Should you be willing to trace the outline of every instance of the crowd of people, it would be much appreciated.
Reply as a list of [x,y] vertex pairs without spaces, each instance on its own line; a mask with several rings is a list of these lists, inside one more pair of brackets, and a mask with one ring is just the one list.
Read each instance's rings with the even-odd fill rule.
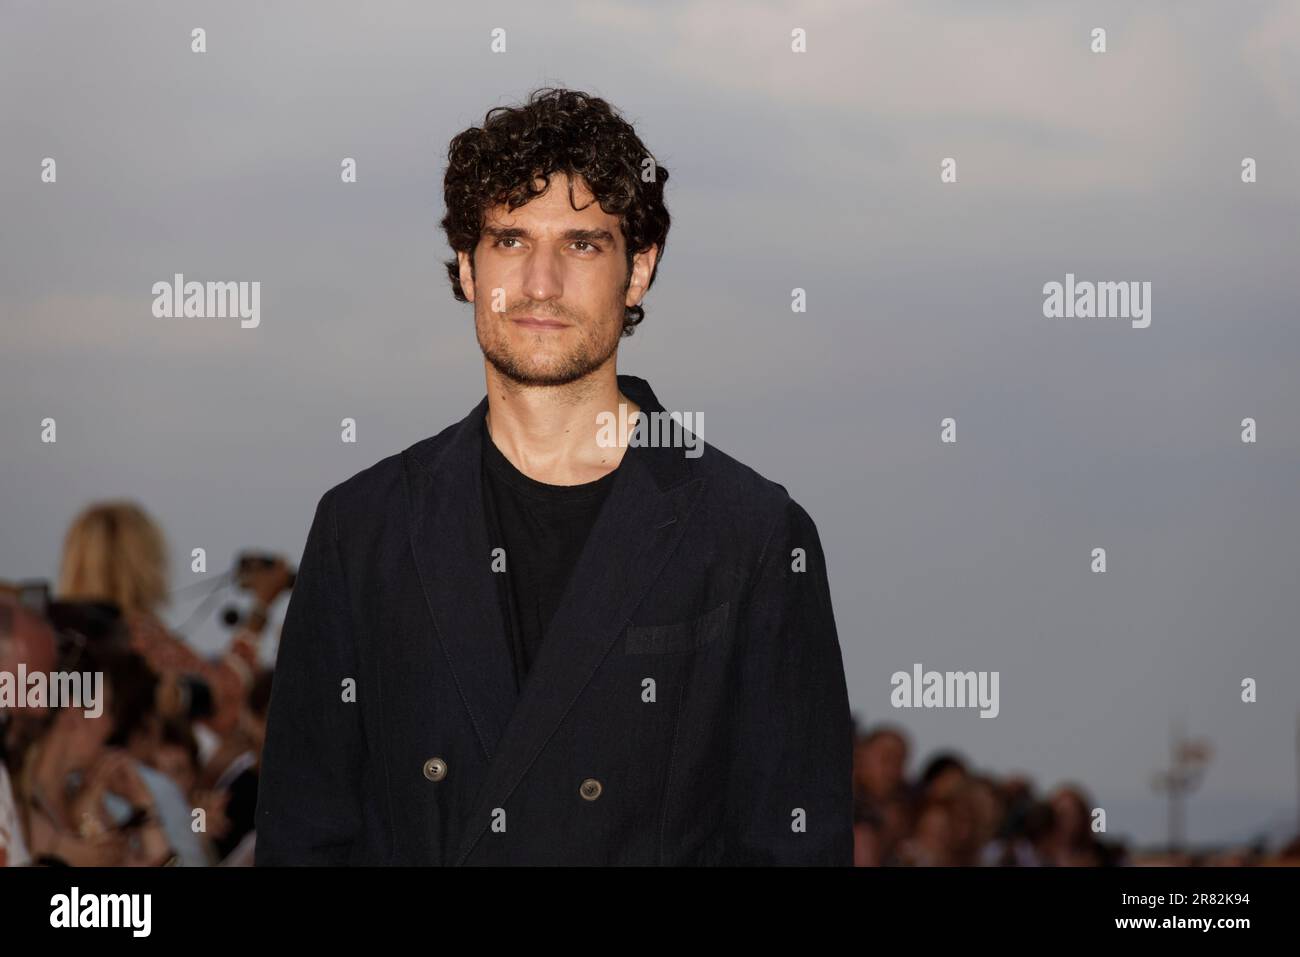
[[260,643],[270,604],[291,582],[292,574],[281,560],[251,572],[240,582],[253,596],[253,606],[221,655],[203,656],[165,626],[159,614],[169,597],[165,540],[154,521],[133,502],[108,502],[91,505],[75,518],[65,537],[56,594],[36,595],[17,584],[0,582],[0,674],[102,675],[101,688],[86,682],[77,701],[17,701],[0,710],[0,866],[240,866],[253,864],[258,772],[272,685],[272,670],[261,663]]
[[1091,804],[1080,787],[1064,784],[1042,799],[1035,795],[1032,782],[1018,776],[1000,780],[974,772],[958,754],[944,752],[931,757],[915,781],[909,782],[905,775],[910,750],[907,735],[899,727],[881,726],[857,735],[854,759],[856,863],[860,866],[1103,866],[1129,863],[1123,845],[1107,841],[1092,830]]
[[1106,836],[1104,820],[1084,788],[1068,782],[1041,796],[1030,779],[1017,775],[999,777],[976,771],[957,753],[941,752],[930,757],[913,780],[906,775],[911,749],[907,732],[893,725],[881,725],[860,731],[855,737],[854,769],[856,866],[1205,866],[1300,865],[1300,837],[1273,854],[1261,846],[1198,851],[1171,849],[1136,850]]
[[[36,602],[18,585],[0,582],[0,672],[103,674],[102,700],[93,709],[84,702],[16,703],[0,709],[0,866],[249,866],[253,863],[258,776],[274,671],[263,664],[260,646],[270,604],[292,584],[293,574],[282,560],[267,561],[242,573],[239,582],[253,597],[253,606],[221,655],[203,656],[166,627],[159,615],[169,596],[165,539],[156,525],[134,502],[94,503],[75,518],[65,537],[56,596]],[[955,753],[937,753],[909,780],[909,736],[899,727],[882,725],[858,731],[854,749],[854,825],[856,866],[1104,866],[1142,864],[1300,864],[1300,838],[1272,856],[1259,847],[1207,854],[1137,854],[1093,826],[1093,804],[1081,786],[1066,784],[1040,797],[1030,779],[981,774]]]

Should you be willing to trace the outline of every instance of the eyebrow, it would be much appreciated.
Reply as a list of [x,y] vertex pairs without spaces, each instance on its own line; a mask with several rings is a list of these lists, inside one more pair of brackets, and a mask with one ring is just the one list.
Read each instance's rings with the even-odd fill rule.
[[[560,238],[569,241],[603,242],[613,244],[615,238],[610,231],[603,228],[593,228],[585,229],[573,228],[560,233]],[[501,227],[488,225],[481,230],[483,234],[495,239],[510,238],[530,239],[534,238],[528,230],[518,227]]]

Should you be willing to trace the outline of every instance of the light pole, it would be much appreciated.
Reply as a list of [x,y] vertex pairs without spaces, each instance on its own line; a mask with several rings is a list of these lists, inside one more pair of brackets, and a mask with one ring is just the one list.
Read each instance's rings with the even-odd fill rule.
[[1185,736],[1180,722],[1175,722],[1171,728],[1170,747],[1170,766],[1153,777],[1153,787],[1157,792],[1164,791],[1168,796],[1168,845],[1171,852],[1181,850],[1184,840],[1184,800],[1199,784],[1211,757],[1212,749],[1210,743],[1203,739],[1190,739]]

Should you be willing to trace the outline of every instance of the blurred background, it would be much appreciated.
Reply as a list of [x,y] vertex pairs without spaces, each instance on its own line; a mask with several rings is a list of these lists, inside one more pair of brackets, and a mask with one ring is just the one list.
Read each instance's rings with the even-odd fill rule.
[[[671,175],[666,196],[674,221],[641,327],[621,348],[619,370],[647,378],[666,407],[707,413],[706,439],[787,488],[819,524],[856,720],[860,864],[1276,863],[1296,859],[1300,685],[1299,377],[1300,7],[1292,3],[744,2],[496,4],[334,3],[64,5],[0,2],[0,491],[0,671],[89,662],[109,676],[113,706],[98,720],[69,709],[1,709],[0,837],[8,863],[250,862],[257,764],[278,628],[317,500],[328,487],[462,418],[484,394],[471,308],[450,297],[440,181],[450,138],[542,84],[584,89],[617,105]],[[260,281],[262,321],[154,319],[152,285],[178,273],[193,281]],[[925,669],[1000,672],[1000,713],[892,708],[890,675]],[[1152,322],[1044,319],[1042,286],[1078,279],[1152,282]],[[957,420],[957,444],[939,443],[943,418]],[[357,443],[339,442],[342,419],[357,420]],[[1258,443],[1240,441],[1244,417],[1258,421]],[[1089,570],[1095,547],[1108,550],[1106,574]],[[1258,182],[1241,182],[1243,158],[1257,160]],[[206,30],[206,53],[191,53],[192,29]],[[187,825],[197,807],[209,823],[197,838]],[[956,159],[957,182],[939,182],[946,157]],[[791,312],[794,288],[807,290],[807,312]],[[1090,52],[1096,27],[1106,29],[1107,52]],[[793,30],[806,30],[807,53],[791,52]],[[1106,810],[1106,832],[1090,829],[1092,808]],[[1257,701],[1242,702],[1244,678],[1258,681]]]

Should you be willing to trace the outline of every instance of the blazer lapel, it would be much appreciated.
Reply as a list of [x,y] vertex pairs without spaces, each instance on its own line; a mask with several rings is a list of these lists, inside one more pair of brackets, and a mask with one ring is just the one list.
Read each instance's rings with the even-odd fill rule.
[[[492,809],[502,805],[518,785],[620,635],[629,618],[663,568],[680,539],[704,481],[689,474],[682,450],[663,447],[629,447],[569,580],[566,591],[504,731],[474,805],[464,823],[457,864],[463,864],[489,824]],[[644,379],[619,375],[619,388],[647,412],[664,410]]]
[[453,426],[447,445],[431,460],[417,448],[404,453],[406,478],[411,507],[411,546],[427,606],[446,659],[485,756],[490,760],[518,698],[491,559],[482,495],[480,427],[488,406],[486,396],[464,420]]

